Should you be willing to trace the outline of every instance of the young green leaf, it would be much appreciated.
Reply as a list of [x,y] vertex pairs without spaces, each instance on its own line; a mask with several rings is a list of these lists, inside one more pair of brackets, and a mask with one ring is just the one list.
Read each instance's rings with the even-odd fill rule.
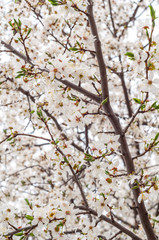
[[103,100],[101,104],[104,105],[106,102],[107,104],[108,98],[107,96],[107,98]]
[[32,221],[34,218],[33,216],[27,215],[24,217],[28,220]]
[[20,233],[16,233],[15,236],[23,236],[25,234],[22,232],[18,232]]
[[53,6],[57,6],[60,5],[58,1],[56,0],[48,0]]
[[131,59],[129,60],[135,60],[134,54],[131,52],[127,52],[126,51],[125,56],[127,56]]
[[155,11],[152,5],[149,5],[150,10],[150,14],[152,18],[152,20],[155,20],[156,19],[155,12]]
[[155,101],[151,106],[151,108],[153,108],[157,110],[158,108],[159,110],[159,105],[157,105],[157,101]]
[[133,99],[136,103],[141,104],[141,100],[136,98],[133,98]]
[[69,48],[69,50],[74,51],[78,51],[78,48],[74,47],[70,47],[72,48]]
[[156,19],[154,7],[153,9],[152,5],[149,5],[151,18],[152,18],[152,26],[155,27],[155,19]]
[[29,28],[28,32],[27,33],[26,37],[28,37],[32,29],[33,28]]
[[59,140],[57,138],[55,141],[56,146],[59,142]]
[[106,198],[104,193],[100,193],[101,196],[105,199]]
[[81,44],[77,41],[76,42],[76,43],[80,48]]
[[25,236],[23,236],[18,240],[23,240]]
[[153,221],[159,223],[159,220],[155,219],[153,219]]
[[28,206],[30,204],[28,199],[26,198],[25,200]]
[[131,188],[133,189],[138,189],[139,187],[140,186],[136,185]]
[[147,105],[143,104],[141,106],[141,110],[144,110],[146,106]]
[[155,101],[151,106],[151,108],[155,108],[156,106],[157,101]]
[[63,227],[63,222],[61,222],[56,226],[60,227]]
[[105,174],[110,175],[109,171],[105,170]]
[[65,157],[64,158],[64,162],[69,163],[68,159]]
[[30,209],[32,209],[32,202],[31,204],[27,198],[25,200]]
[[154,139],[155,142],[158,138],[159,137],[159,133],[157,133]]
[[31,113],[29,114],[32,114],[36,111],[33,110],[29,112]]
[[89,154],[85,153],[85,158],[83,159],[89,162],[91,162],[95,161],[95,158]]
[[12,137],[10,137],[6,140],[9,141],[10,141],[14,138]]
[[18,25],[20,28],[22,24],[19,18],[18,20]]
[[25,76],[25,74],[24,73],[22,73],[18,74],[15,78],[16,79],[23,77],[21,76]]
[[41,118],[42,118],[43,114],[42,115],[42,110],[41,109],[39,110],[38,108],[37,113],[38,117]]
[[6,135],[7,133],[7,129],[3,129],[3,131]]
[[13,28],[13,25],[11,21],[9,21],[9,25]]

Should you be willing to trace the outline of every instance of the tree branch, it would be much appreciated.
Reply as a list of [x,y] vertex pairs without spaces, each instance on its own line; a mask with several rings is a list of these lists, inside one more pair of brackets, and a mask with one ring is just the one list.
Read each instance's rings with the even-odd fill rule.
[[5,46],[5,48],[9,49],[12,53],[16,55],[20,58],[24,60],[24,61],[30,63],[28,64],[34,65],[31,61],[31,59],[27,57],[23,54],[18,51],[9,44],[5,43],[2,39],[1,43]]
[[116,33],[117,31],[115,27],[114,20],[112,13],[112,11],[111,0],[108,0],[109,10],[112,24],[114,34],[113,32],[113,36],[116,37]]
[[[117,222],[113,219],[109,218],[104,215],[102,215],[98,218],[112,225],[117,228],[124,233],[129,236],[134,240],[142,240],[142,239],[123,226]],[[81,210],[85,210],[91,212],[89,213],[95,216],[98,216],[97,212],[94,210],[90,208],[88,208],[84,206],[77,206],[75,207]]]
[[125,83],[124,74],[123,68],[122,64],[121,55],[119,55],[119,59],[121,66],[121,73],[119,74],[119,78],[120,77],[123,90],[126,104],[128,112],[129,117],[132,117],[133,111],[132,113],[132,109],[131,107],[129,98],[127,88]]
[[[131,156],[126,138],[121,126],[119,120],[114,113],[112,108],[110,104],[109,95],[107,76],[104,60],[98,33],[94,17],[93,10],[93,2],[92,0],[88,0],[89,3],[87,8],[88,10],[88,17],[92,33],[95,38],[94,44],[98,63],[101,80],[102,92],[102,100],[107,99],[107,103],[103,104],[103,108],[106,113],[109,113],[108,117],[113,126],[115,133],[120,135],[120,137],[119,141],[121,145],[122,156],[123,156],[127,171],[128,174],[132,174],[135,170],[134,164]],[[153,229],[148,216],[144,203],[144,201],[138,202],[138,198],[140,194],[140,189],[134,189],[131,185],[134,197],[138,210],[141,222],[147,236],[147,240],[156,240],[156,237]]]
[[[78,86],[67,80],[64,80],[56,78],[54,79],[57,80],[57,81],[62,83],[66,86],[71,88],[79,92],[93,100],[97,102],[98,103],[102,102],[101,101],[100,97],[99,96],[94,94],[79,86]],[[12,53],[13,53],[26,62],[27,62],[33,66],[37,66],[30,61],[32,60],[28,60],[28,58],[23,54],[22,54],[11,46],[11,45],[6,43],[3,41],[0,42],[8,49],[12,51]],[[44,71],[49,73],[49,70],[45,68],[44,69],[40,68],[38,68],[39,70]]]
[[78,86],[67,80],[63,80],[61,79],[55,78],[56,80],[62,83],[68,87],[69,87],[75,90],[80,93],[81,93],[86,96],[95,101],[98,103],[102,102],[101,101],[101,98],[97,95],[94,94],[79,86]]

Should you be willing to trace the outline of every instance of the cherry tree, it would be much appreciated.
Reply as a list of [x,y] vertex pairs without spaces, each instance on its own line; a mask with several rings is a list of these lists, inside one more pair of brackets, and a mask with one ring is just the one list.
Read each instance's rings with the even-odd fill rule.
[[159,154],[158,146],[159,142],[159,76],[159,39],[158,28],[159,24],[157,8],[158,1],[138,0],[41,0],[14,0],[0,3],[1,14],[0,29],[1,43],[0,58],[0,92],[1,96],[0,109],[1,122],[0,127],[0,214],[0,233],[1,239],[48,240],[72,239],[77,240],[110,240],[114,239],[157,240],[159,235],[159,196],[158,192]]

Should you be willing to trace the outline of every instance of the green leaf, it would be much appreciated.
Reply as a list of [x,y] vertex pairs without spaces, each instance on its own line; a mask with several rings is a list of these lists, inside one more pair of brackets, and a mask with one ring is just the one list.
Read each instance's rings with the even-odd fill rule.
[[60,5],[58,1],[56,0],[48,0],[53,6],[57,6]]
[[133,99],[136,103],[141,104],[141,100],[136,98],[133,98]]
[[147,105],[143,104],[141,106],[141,110],[144,110],[146,106]]
[[32,28],[29,28],[28,32],[27,32],[26,36],[27,38],[32,30]]
[[32,208],[32,202],[31,204],[27,198],[25,199],[24,199],[29,207],[31,210]]
[[55,141],[56,146],[59,142],[59,140],[57,138]]
[[152,20],[155,20],[156,19],[154,7],[153,9],[152,5],[149,5],[150,10],[150,14],[152,18]]
[[155,101],[151,106],[151,108],[153,108],[157,110],[158,108],[159,110],[159,105],[157,105],[157,101]]
[[76,42],[76,43],[80,48],[81,44],[77,41]]
[[12,137],[10,137],[6,140],[9,141],[10,141],[14,138]]
[[157,133],[154,139],[155,142],[158,138],[159,137],[159,133]]
[[42,110],[40,109],[41,110],[37,110],[37,114],[39,118],[42,118],[44,116],[42,114]]
[[136,185],[131,188],[133,189],[138,189],[139,187],[140,186]]
[[22,179],[21,183],[24,187],[25,186],[26,182],[23,180]]
[[64,161],[67,163],[69,163],[68,159],[65,157],[64,156]]
[[22,232],[18,232],[20,233],[16,233],[15,236],[23,236],[25,234]]
[[18,25],[20,28],[22,24],[19,18],[18,20]]
[[26,69],[21,67],[22,72],[26,72]]
[[159,223],[159,220],[155,219],[153,219],[153,221]]
[[69,50],[74,51],[78,51],[79,49],[75,47],[71,47],[70,49],[69,47]]
[[134,55],[132,52],[127,52],[126,51],[125,56],[127,56],[131,59],[129,60],[135,60]]
[[146,35],[149,40],[149,33],[147,29],[146,30]]
[[149,5],[151,18],[152,18],[152,26],[155,27],[155,19],[156,19],[154,7],[153,9],[152,5]]
[[7,133],[7,129],[3,129],[3,131],[6,135]]
[[153,179],[153,181],[157,182],[158,180],[157,176],[156,175]]
[[100,194],[105,200],[105,194],[104,193],[100,193]]
[[106,102],[107,104],[108,98],[107,96],[107,98],[103,100],[101,104],[104,105]]
[[23,77],[21,76],[25,76],[25,74],[24,73],[22,73],[18,74],[15,78],[16,79]]
[[12,27],[13,27],[12,23],[10,22],[12,21],[9,21],[9,25]]
[[19,18],[18,20],[18,22],[15,18],[14,21],[17,26],[17,27],[21,27],[22,24]]
[[130,58],[134,57],[134,54],[132,52],[129,52],[125,53],[125,56],[132,57]]
[[34,218],[33,216],[27,215],[24,217],[28,220],[32,221]]
[[151,108],[155,108],[156,106],[157,101],[155,101],[151,106]]
[[95,161],[95,158],[89,154],[85,153],[85,157],[84,160],[91,162]]
[[33,237],[35,235],[33,233],[29,233],[31,234],[29,235]]
[[146,186],[149,185],[149,181],[148,179],[145,183]]
[[26,198],[25,200],[28,206],[29,204],[30,206],[29,200]]
[[20,239],[20,240],[24,239],[24,237],[23,235]]
[[61,223],[57,224],[58,227],[63,227],[63,222],[59,222]]
[[14,19],[14,23],[18,26],[18,21],[17,23],[16,19]]
[[105,174],[110,175],[109,171],[105,170]]

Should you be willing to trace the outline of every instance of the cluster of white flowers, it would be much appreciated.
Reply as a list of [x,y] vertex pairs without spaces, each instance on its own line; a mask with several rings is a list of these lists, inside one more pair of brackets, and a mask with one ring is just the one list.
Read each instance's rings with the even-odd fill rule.
[[[150,239],[144,226],[141,212],[139,208],[145,206],[148,220],[155,235],[159,235],[158,225],[159,211],[158,197],[159,175],[158,155],[159,137],[159,81],[158,77],[159,65],[159,36],[157,29],[159,22],[157,18],[158,10],[149,5],[150,1],[143,0],[138,3],[126,0],[95,0],[14,0],[4,4],[0,2],[0,37],[2,41],[0,47],[0,137],[0,239],[33,239],[44,240],[48,239],[65,240],[71,239],[78,240],[126,239]],[[131,40],[132,34],[130,29],[135,32],[138,38],[135,43]],[[103,100],[103,96],[107,92],[108,82],[109,95]],[[142,13],[150,15],[143,21]],[[92,7],[94,15],[90,15]],[[159,3],[155,0],[154,6]]]

